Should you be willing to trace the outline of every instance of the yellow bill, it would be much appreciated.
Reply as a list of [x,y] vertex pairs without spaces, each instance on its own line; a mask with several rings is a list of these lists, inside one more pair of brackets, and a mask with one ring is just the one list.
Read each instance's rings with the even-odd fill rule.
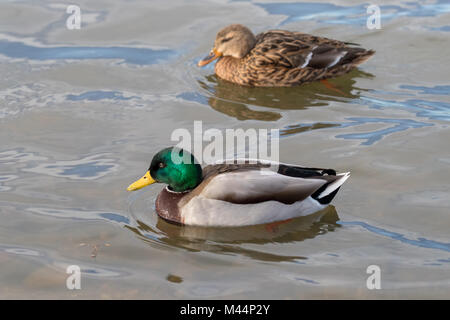
[[209,55],[204,58],[198,62],[198,66],[202,67],[208,64],[223,55],[221,54],[223,53],[218,52],[214,47],[209,54]]
[[134,191],[140,189],[156,182],[151,176],[149,171],[147,171],[145,175],[141,178],[130,185],[128,186],[127,190],[130,191]]

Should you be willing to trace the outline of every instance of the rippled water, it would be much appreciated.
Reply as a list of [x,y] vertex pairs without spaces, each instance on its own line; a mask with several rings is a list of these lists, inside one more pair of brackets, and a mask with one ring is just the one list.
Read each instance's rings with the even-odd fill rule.
[[[450,70],[448,66],[450,5],[447,1],[380,1],[382,30],[366,29],[367,2],[327,0],[318,2],[218,1],[208,3],[193,1],[78,1],[82,11],[81,30],[66,29],[66,5],[43,1],[4,2],[0,4],[0,252],[0,298],[419,298],[448,298],[450,293],[449,171]],[[124,188],[144,171],[153,154],[171,143],[170,136],[174,128],[192,129],[194,120],[203,120],[203,128],[280,128],[280,161],[352,171],[352,175],[329,209],[273,228],[258,226],[227,229],[182,227],[162,222],[154,213],[154,202],[161,187],[156,185],[129,195]],[[377,51],[373,59],[345,76],[330,80],[336,91],[315,82],[296,88],[242,88],[215,78],[212,65],[199,70],[195,63],[208,52],[218,29],[234,21],[246,24],[256,32],[272,28],[296,30],[357,43]],[[66,290],[66,266],[78,264],[82,271],[82,290]],[[374,264],[381,268],[382,290],[367,290],[367,267]]]

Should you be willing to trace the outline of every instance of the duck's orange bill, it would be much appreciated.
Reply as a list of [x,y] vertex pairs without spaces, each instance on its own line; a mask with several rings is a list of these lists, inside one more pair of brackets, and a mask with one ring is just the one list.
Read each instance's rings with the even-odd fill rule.
[[151,176],[149,171],[147,171],[147,173],[141,178],[130,185],[129,186],[127,189],[129,191],[134,191],[140,189],[156,182]]
[[218,58],[223,54],[217,51],[217,50],[213,48],[209,54],[209,55],[204,58],[198,62],[198,66],[201,67],[206,65]]

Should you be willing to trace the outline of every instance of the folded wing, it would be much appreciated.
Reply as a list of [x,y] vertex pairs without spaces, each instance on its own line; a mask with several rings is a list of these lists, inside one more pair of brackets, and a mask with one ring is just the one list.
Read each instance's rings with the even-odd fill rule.
[[269,170],[239,170],[217,175],[211,179],[201,192],[202,196],[212,199],[221,200],[233,203],[241,204],[256,203],[273,200],[287,204],[290,204],[305,199],[326,184],[326,180],[321,179],[292,177],[273,172]]

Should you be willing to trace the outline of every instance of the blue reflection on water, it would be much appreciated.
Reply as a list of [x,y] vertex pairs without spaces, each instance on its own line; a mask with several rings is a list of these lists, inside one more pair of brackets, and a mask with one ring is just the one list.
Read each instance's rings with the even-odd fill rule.
[[407,85],[400,85],[400,88],[405,89],[417,91],[421,94],[427,94],[446,95],[450,95],[450,85],[439,85],[432,87],[419,86]]
[[55,161],[49,164],[44,162],[42,162],[31,168],[23,169],[25,171],[65,178],[74,179],[84,179],[91,180],[100,178],[115,170],[118,166],[114,159],[109,158],[104,154],[98,154],[96,155],[92,155],[75,160],[65,160]]
[[146,65],[155,64],[165,60],[176,54],[171,50],[157,50],[145,48],[121,47],[116,46],[110,47],[94,47],[70,46],[48,47],[40,47],[28,45],[20,42],[12,42],[4,40],[0,40],[0,54],[13,58],[24,58],[33,60],[37,60],[82,59],[119,59],[131,64]]
[[[435,120],[450,121],[450,103],[446,102],[420,99],[410,99],[403,101],[399,101],[370,97],[361,96],[359,100],[354,101],[354,103],[365,104],[375,109],[392,108],[401,108],[407,111],[414,112],[417,116]],[[400,88],[415,91],[419,94],[440,95],[447,96],[445,95],[450,95],[450,86],[446,85],[440,85],[432,87],[428,87],[407,85],[401,85]],[[373,91],[377,94],[382,92]]]
[[66,176],[76,176],[80,178],[97,177],[101,173],[106,172],[110,169],[114,167],[114,165],[100,165],[96,161],[90,162],[77,165],[67,165],[65,166],[49,165],[45,168],[52,169],[61,169],[60,175]]
[[450,26],[441,26],[443,27],[438,27],[430,28],[430,30],[437,31],[439,31],[450,32]]
[[[353,6],[346,6],[336,5],[329,3],[308,3],[254,3],[261,7],[271,14],[284,15],[288,17],[280,24],[282,25],[290,22],[306,20],[315,20],[322,23],[339,24],[344,24],[365,25],[369,15],[366,11],[369,4],[364,4]],[[436,16],[450,12],[450,2],[447,0],[440,0],[435,3],[425,4],[413,2],[405,3],[405,6],[391,5],[383,5],[379,6],[382,13],[382,21],[387,21],[399,17],[408,16],[423,17]]]
[[314,280],[304,278],[296,277],[295,280],[302,281],[306,283],[313,284],[320,284],[320,283]]
[[52,208],[36,207],[32,207],[27,209],[27,211],[43,215],[48,216],[59,218],[69,219],[76,220],[105,220],[122,225],[131,223],[128,217],[117,212],[107,212],[91,211],[79,208]]
[[118,91],[108,91],[96,90],[94,91],[90,91],[82,93],[78,95],[76,95],[70,94],[66,96],[66,99],[72,101],[83,101],[81,100],[96,101],[105,99],[114,100],[130,100],[134,98],[140,98],[135,96],[129,97],[124,97],[122,93]]
[[[373,93],[379,94],[378,98],[363,96],[348,102],[357,105],[365,105],[371,108],[377,109],[392,108],[399,108],[409,112],[414,113],[416,117],[426,118],[430,120],[450,121],[450,103],[441,101],[434,101],[417,98],[408,99],[403,101],[384,99],[381,97],[383,94],[408,96],[425,95],[446,96],[450,95],[450,85],[439,85],[431,87],[408,85],[400,85],[399,88],[413,91],[409,93],[385,92],[373,90]],[[336,138],[365,140],[361,145],[371,145],[387,135],[409,129],[420,128],[434,125],[434,123],[423,122],[410,119],[388,118],[356,117],[345,118],[351,122],[325,122],[322,124],[329,124],[333,127],[343,128],[372,123],[387,124],[392,126],[372,131],[335,135]],[[289,130],[294,126],[290,125],[280,130],[281,136],[288,136],[292,134],[298,134],[299,132],[289,134]],[[296,124],[295,127],[301,127],[312,126],[312,124]],[[319,127],[320,130],[330,128],[328,127]]]
[[360,5],[351,7],[339,6],[333,4],[323,3],[257,3],[255,4],[263,8],[271,14],[286,15],[289,17],[280,24],[284,24],[295,21],[307,20],[311,20],[315,19],[321,22],[336,23],[350,23],[365,24],[366,17],[360,17],[350,18],[350,16],[365,13],[366,9],[366,5]]
[[449,252],[450,252],[450,243],[445,243],[432,240],[429,240],[425,238],[419,238],[416,240],[407,238],[403,235],[399,233],[393,232],[388,230],[373,226],[367,223],[360,221],[339,221],[338,224],[347,225],[353,225],[360,226],[371,232],[376,233],[376,234],[389,237],[395,240],[398,240],[404,243],[420,247],[435,249],[443,250]]
[[197,92],[184,92],[179,94],[175,97],[188,101],[197,102],[201,104],[208,104],[208,97],[205,96]]
[[84,273],[93,274],[98,274],[99,272],[97,270],[93,269],[84,269],[82,270]]
[[361,145],[371,145],[381,139],[385,136],[392,133],[397,132],[403,131],[412,128],[419,128],[427,126],[433,126],[429,123],[419,122],[413,120],[405,119],[396,119],[374,118],[366,118],[347,118],[352,122],[339,124],[342,128],[370,123],[374,123],[395,124],[393,126],[370,132],[354,133],[337,135],[336,138],[353,139],[359,139],[366,140]]
[[120,223],[129,224],[130,222],[130,220],[126,217],[122,215],[114,213],[100,213],[99,216],[104,218],[108,220]]
[[[330,127],[324,127],[319,130],[338,127],[343,128],[362,125],[370,123],[393,124],[393,126],[373,131],[337,135],[336,138],[351,139],[365,140],[361,145],[371,145],[383,138],[385,136],[389,134],[406,130],[412,128],[419,128],[434,125],[430,123],[420,122],[414,120],[406,119],[373,118],[363,117],[355,117],[353,118],[347,118],[348,122],[324,122],[321,124],[330,124]],[[286,137],[295,134],[299,132],[290,134],[288,132],[294,126],[290,125],[280,130],[280,136]],[[303,127],[312,126],[311,124],[298,124],[297,127]]]

